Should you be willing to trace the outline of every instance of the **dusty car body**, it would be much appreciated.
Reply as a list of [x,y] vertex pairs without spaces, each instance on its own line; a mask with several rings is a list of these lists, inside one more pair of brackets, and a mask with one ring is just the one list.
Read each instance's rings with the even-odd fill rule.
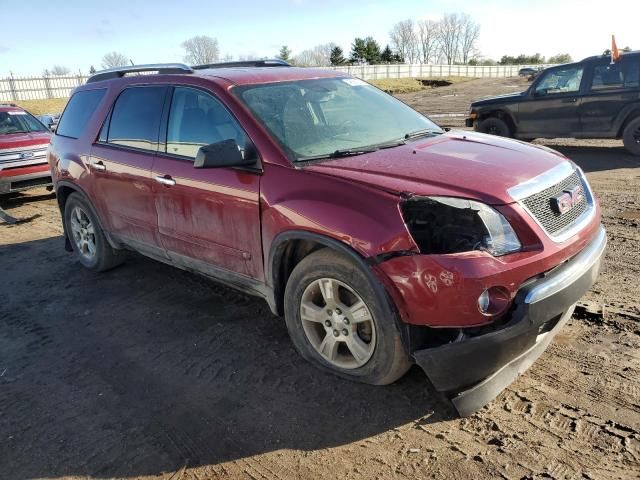
[[[555,151],[477,133],[445,132],[398,101],[359,80],[331,71],[284,67],[210,66],[198,70],[179,65],[136,67],[159,72],[155,75],[125,76],[131,69],[102,72],[74,92],[51,143],[49,158],[65,226],[67,245],[89,269],[105,270],[119,264],[122,249],[130,249],[184,269],[200,273],[265,299],[276,315],[284,315],[294,344],[303,356],[339,376],[374,384],[393,383],[414,362],[423,367],[436,389],[448,395],[461,415],[468,415],[488,402],[538,357],[572,314],[574,304],[596,280],[606,243],[598,205],[580,168]],[[430,127],[370,145],[358,145],[357,108],[384,108],[400,122]],[[127,117],[136,96],[148,96],[143,105],[158,103],[152,128],[151,140],[138,141],[134,130],[121,133],[130,118],[139,118],[140,108]],[[376,132],[381,120],[358,118]],[[227,130],[231,118],[237,129],[215,136],[209,130]],[[334,150],[335,142],[355,143],[352,149]],[[207,118],[211,129],[195,135]],[[350,100],[354,109],[340,110]]]
[[10,104],[0,105],[0,194],[5,194],[39,186],[51,185],[51,177],[47,161],[46,152],[50,137],[50,133],[41,123],[28,113],[19,107]]

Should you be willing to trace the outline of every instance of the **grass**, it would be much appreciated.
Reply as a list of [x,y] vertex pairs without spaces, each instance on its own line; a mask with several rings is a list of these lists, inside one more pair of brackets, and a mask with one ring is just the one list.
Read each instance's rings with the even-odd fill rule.
[[24,100],[13,101],[8,103],[14,103],[23,108],[34,115],[53,113],[61,113],[66,105],[68,98],[56,98],[54,99]]
[[465,82],[474,79],[470,77],[449,77],[421,78],[409,77],[407,78],[395,78],[371,80],[369,82],[379,88],[391,94],[410,93],[432,88]]

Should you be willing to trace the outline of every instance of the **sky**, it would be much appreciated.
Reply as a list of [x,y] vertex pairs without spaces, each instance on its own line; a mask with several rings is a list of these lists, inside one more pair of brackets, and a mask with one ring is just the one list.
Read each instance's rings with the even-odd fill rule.
[[348,52],[354,37],[372,36],[383,46],[389,42],[388,32],[396,22],[407,19],[437,19],[445,13],[463,12],[468,14],[481,26],[479,48],[484,57],[498,59],[503,55],[511,55],[540,53],[546,57],[567,52],[576,60],[599,53],[610,47],[610,35],[615,33],[618,46],[640,49],[640,29],[636,26],[640,11],[640,0],[619,0],[610,3],[614,8],[609,10],[601,1],[555,0],[465,0],[242,0],[238,1],[160,0],[109,0],[100,2],[88,0],[0,0],[1,35],[0,40],[0,78],[9,75],[38,75],[55,65],[63,65],[75,72],[87,73],[91,65],[100,70],[102,56],[111,51],[122,52],[136,63],[183,62],[184,51],[180,43],[195,35],[207,35],[218,39],[221,55],[274,57],[282,45],[288,45],[294,54],[319,44],[334,42]]

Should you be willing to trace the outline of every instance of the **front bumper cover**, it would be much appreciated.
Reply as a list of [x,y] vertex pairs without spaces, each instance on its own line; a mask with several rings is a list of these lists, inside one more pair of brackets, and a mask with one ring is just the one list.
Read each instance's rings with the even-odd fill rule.
[[600,227],[595,239],[585,248],[571,259],[543,276],[527,282],[518,292],[514,301],[514,308],[510,321],[497,330],[457,342],[412,352],[416,362],[426,373],[436,390],[446,393],[461,416],[468,416],[492,400],[520,374],[530,367],[544,351],[554,337],[571,316],[575,304],[595,282],[599,273],[607,241],[604,228]]

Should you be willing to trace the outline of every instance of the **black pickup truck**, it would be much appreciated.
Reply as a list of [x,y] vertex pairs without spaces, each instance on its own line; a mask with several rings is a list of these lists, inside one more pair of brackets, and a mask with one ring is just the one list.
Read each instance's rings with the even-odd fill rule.
[[634,155],[640,155],[640,51],[623,53],[616,62],[612,64],[609,56],[590,57],[578,62],[548,68],[537,77],[526,91],[487,98],[472,103],[469,116],[465,124],[481,132],[526,140],[563,137],[582,138],[622,138],[625,148]]

